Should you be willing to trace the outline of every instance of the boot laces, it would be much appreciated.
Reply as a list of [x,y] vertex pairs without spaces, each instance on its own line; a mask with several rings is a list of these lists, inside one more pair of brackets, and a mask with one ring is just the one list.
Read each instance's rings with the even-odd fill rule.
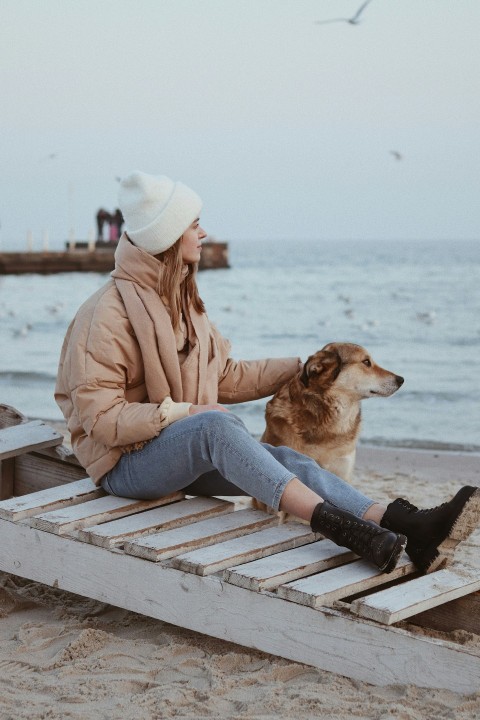
[[398,498],[397,500],[398,504],[409,512],[418,512],[418,508],[414,505],[412,504],[408,501],[402,498]]
[[403,498],[398,498],[398,504],[404,508],[409,512],[413,512],[425,515],[442,509],[448,505],[448,501],[441,504],[433,508],[424,509],[420,509]]
[[349,521],[343,532],[347,542],[355,548],[362,548],[362,555],[365,551],[370,549],[372,539],[377,535],[385,531],[375,526],[364,523],[358,523]]
[[431,513],[436,512],[442,509],[448,505],[448,502],[445,502],[440,505],[433,508],[417,510],[418,514],[426,515]]

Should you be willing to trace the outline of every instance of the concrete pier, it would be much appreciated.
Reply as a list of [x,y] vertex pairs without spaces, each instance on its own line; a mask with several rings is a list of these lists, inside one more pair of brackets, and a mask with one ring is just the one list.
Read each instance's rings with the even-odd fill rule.
[[[77,242],[74,249],[63,251],[17,252],[0,252],[0,275],[33,273],[40,274],[49,274],[65,272],[93,272],[106,273],[112,271],[114,267],[114,246],[98,248],[89,251],[88,243]],[[199,270],[208,269],[228,268],[228,244],[224,242],[205,242],[202,249],[202,253]]]

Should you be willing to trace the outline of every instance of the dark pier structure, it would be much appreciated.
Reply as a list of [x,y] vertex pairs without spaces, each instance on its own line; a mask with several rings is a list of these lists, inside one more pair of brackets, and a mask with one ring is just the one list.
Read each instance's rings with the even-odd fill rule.
[[[67,272],[95,272],[104,273],[111,272],[114,267],[114,251],[117,244],[98,240],[93,249],[87,242],[78,242],[64,251],[0,252],[0,275],[35,273],[40,274],[49,274]],[[229,268],[227,242],[207,241],[203,243],[201,258],[199,266],[200,270],[208,269]]]

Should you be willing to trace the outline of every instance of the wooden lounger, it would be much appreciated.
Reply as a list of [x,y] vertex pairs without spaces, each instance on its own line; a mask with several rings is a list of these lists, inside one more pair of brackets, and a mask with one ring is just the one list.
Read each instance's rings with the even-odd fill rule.
[[[406,555],[392,574],[384,575],[349,551],[313,534],[308,526],[295,522],[279,525],[276,517],[257,510],[236,508],[233,503],[214,498],[188,498],[179,493],[150,502],[107,496],[89,478],[75,479],[70,475],[79,465],[47,448],[61,441],[45,425],[43,431],[23,423],[0,431],[0,449],[8,431],[8,456],[0,454],[0,462],[11,461],[8,480],[15,496],[0,502],[0,570],[8,572],[210,635],[375,684],[406,683],[467,693],[478,691],[480,682],[480,653],[473,648],[415,631],[414,623],[443,630],[461,628],[480,634],[480,572],[464,572],[454,566],[420,577]],[[15,467],[19,458],[19,488],[33,483],[32,473],[42,460],[42,490],[18,495]],[[56,486],[47,488],[45,467],[51,462]],[[58,485],[62,466],[67,480]]]

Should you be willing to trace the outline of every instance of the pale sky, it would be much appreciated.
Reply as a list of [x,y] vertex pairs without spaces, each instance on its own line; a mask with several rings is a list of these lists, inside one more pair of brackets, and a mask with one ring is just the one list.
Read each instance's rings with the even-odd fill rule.
[[[480,238],[480,0],[371,0],[357,27],[342,22],[316,26],[315,20],[354,15],[362,0],[0,0],[0,237],[3,248],[24,247],[29,228],[39,249],[43,230],[49,230],[51,247],[62,245],[73,223],[77,239],[86,238],[98,207],[116,208],[117,178],[135,169],[180,179],[195,189],[204,200],[203,226],[218,239],[455,239]],[[397,161],[391,150],[404,156]]]

